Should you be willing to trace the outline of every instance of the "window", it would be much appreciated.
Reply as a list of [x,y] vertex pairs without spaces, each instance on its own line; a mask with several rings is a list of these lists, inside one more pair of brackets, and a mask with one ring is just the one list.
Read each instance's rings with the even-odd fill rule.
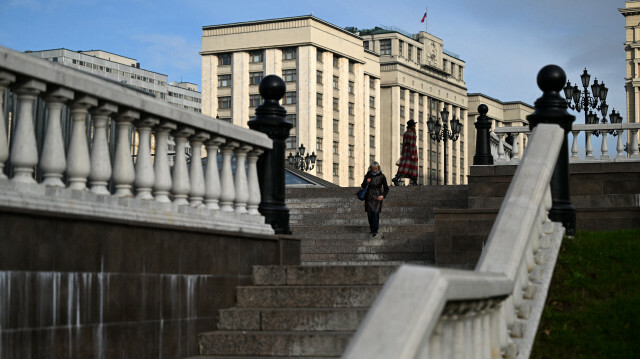
[[417,50],[417,61],[415,62],[420,63],[421,63],[422,59],[422,51],[419,47]]
[[[423,130],[419,130],[418,132],[419,132],[418,136],[419,134],[418,140],[420,140],[424,138],[423,135]],[[421,155],[420,157],[422,157]]]
[[423,96],[419,96],[419,105],[423,105],[424,101],[424,97]]
[[407,58],[410,60],[412,60],[413,50],[413,46],[412,46],[408,44],[407,48],[408,50]]
[[317,85],[318,84],[322,84],[323,82],[323,72],[318,70],[316,76]]
[[369,104],[370,108],[375,108],[375,98],[374,96],[370,96],[369,100]]
[[375,157],[374,155],[370,155],[370,160],[369,162],[370,164],[374,162],[375,161]]
[[371,115],[370,116],[370,127],[374,128],[375,126],[375,116]]
[[297,148],[296,143],[296,137],[290,137],[286,139],[286,149],[294,150]]
[[400,109],[400,117],[403,118],[405,117],[405,106],[402,106],[401,104]]
[[366,50],[369,50],[370,42],[368,41],[364,41],[363,45]]
[[399,41],[398,54],[398,56],[403,57],[404,47],[404,43],[401,41]]
[[321,93],[317,93],[316,96],[316,102],[317,106],[323,107],[323,94]]
[[250,72],[250,85],[259,85],[263,78],[263,72]]
[[285,60],[292,60],[297,58],[297,48],[286,48],[282,50],[282,59]]
[[218,108],[221,109],[226,109],[231,108],[232,101],[230,96],[226,96],[228,97],[218,97]]
[[339,154],[339,142],[335,141],[333,143],[333,154]]
[[316,146],[316,150],[318,151],[322,151],[323,145],[323,138],[319,137],[317,137]]
[[249,53],[250,57],[250,63],[259,63],[263,62],[263,51],[253,51]]
[[323,62],[323,53],[325,52],[318,50],[317,53],[317,61],[319,62]]
[[339,120],[337,119],[333,119],[333,132],[334,132],[338,133],[339,131]]
[[339,176],[339,164],[335,163],[333,163],[333,175],[335,176]]
[[348,107],[349,115],[354,115],[355,113],[355,106],[353,102],[349,102]]
[[348,86],[348,91],[350,94],[354,94],[355,90],[355,85],[353,81],[349,81]]
[[354,166],[350,166],[348,167],[349,171],[349,178],[352,179],[354,178]]
[[231,53],[222,53],[224,54],[219,54],[217,55],[218,59],[218,65],[230,65],[231,61]]
[[355,153],[354,149],[354,145],[350,144],[348,146],[348,156],[350,157],[354,157],[354,153]]
[[410,120],[414,120],[414,110],[412,109],[410,109],[409,114],[409,118]]
[[421,110],[419,113],[419,122],[422,122],[424,117],[423,113]]
[[350,123],[349,122],[348,129],[348,134],[349,136],[353,136],[355,135],[354,132],[354,124]]
[[284,104],[296,104],[297,102],[297,93],[295,92],[286,92],[285,95],[284,100]]
[[335,97],[333,99],[333,110],[335,111],[339,111],[339,99]]
[[354,69],[355,65],[353,62],[349,62],[349,71],[350,73],[354,73]]
[[333,76],[333,88],[335,89],[339,89],[339,77],[337,76]]
[[318,173],[322,173],[323,171],[322,160],[316,160],[316,172]]
[[219,75],[218,78],[218,87],[227,87],[231,86],[231,75],[229,74],[225,75]]
[[339,62],[338,57],[334,55],[333,58],[333,66],[337,68],[339,67]]
[[400,126],[400,136],[402,137],[405,131],[405,126],[406,125],[402,124]]
[[322,129],[323,127],[323,122],[322,124],[323,119],[322,115],[317,115],[316,118],[316,128],[318,129]]
[[291,69],[287,70],[283,70],[283,80],[286,82],[295,82],[297,79],[297,71],[294,69]]
[[258,107],[262,103],[262,99],[260,95],[258,94],[251,94],[250,96],[249,94],[250,103],[250,107]]
[[370,135],[370,147],[373,147],[371,148],[375,147],[375,137],[374,135]]
[[296,114],[287,114],[286,117],[286,121],[292,123],[294,128],[296,128],[295,127],[297,123],[297,119]]
[[370,78],[369,81],[369,86],[371,89],[375,89],[375,80],[374,78]]
[[405,98],[405,91],[402,89],[400,89],[400,99],[404,100]]

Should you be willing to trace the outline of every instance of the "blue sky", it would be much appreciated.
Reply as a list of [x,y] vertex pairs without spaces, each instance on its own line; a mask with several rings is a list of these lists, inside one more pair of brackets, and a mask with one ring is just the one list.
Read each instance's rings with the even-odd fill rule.
[[[626,118],[624,83],[625,72],[624,51],[624,18],[617,9],[626,3],[622,0],[548,0],[526,1],[500,0],[418,1],[360,0],[290,1],[144,0],[1,0],[0,5],[0,45],[21,51],[60,48],[75,50],[99,49],[138,59],[143,68],[166,74],[171,81],[186,81],[200,84],[200,55],[202,26],[310,14],[341,27],[369,28],[379,25],[396,26],[414,34],[425,28],[420,20],[428,4],[428,31],[444,40],[445,48],[460,55],[466,62],[466,79],[469,92],[481,92],[503,101],[523,101],[531,104],[541,95],[535,83],[538,70],[546,64],[554,63],[564,68],[570,81],[577,82],[584,66],[609,88],[609,108],[616,108]],[[579,124],[583,122],[583,114],[577,114]]]

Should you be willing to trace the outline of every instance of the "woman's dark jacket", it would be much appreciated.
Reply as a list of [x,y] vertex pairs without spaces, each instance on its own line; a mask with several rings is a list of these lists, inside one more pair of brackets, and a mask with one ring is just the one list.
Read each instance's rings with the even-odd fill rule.
[[367,212],[381,212],[382,206],[382,201],[377,201],[376,198],[381,195],[386,198],[389,191],[389,186],[388,186],[386,177],[380,170],[377,174],[373,174],[370,170],[365,176],[363,182],[360,187],[364,188],[367,184],[367,179],[371,178],[364,202],[365,210]]

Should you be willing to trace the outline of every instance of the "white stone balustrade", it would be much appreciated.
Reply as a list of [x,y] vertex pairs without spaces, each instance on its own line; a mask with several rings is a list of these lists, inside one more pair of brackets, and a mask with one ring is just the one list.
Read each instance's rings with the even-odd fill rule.
[[[638,146],[638,132],[640,129],[640,123],[623,123],[619,124],[604,124],[590,125],[574,124],[571,131],[572,135],[570,163],[577,163],[598,161],[605,162],[613,162],[640,161]],[[519,127],[500,127],[493,130],[498,137],[501,144],[496,146],[498,152],[498,156],[494,162],[496,165],[515,164],[519,162],[518,146],[513,146],[513,150],[511,158],[500,153],[498,148],[508,148],[503,139],[509,132],[514,138],[514,144],[519,143],[523,140],[523,136],[529,136],[530,132],[529,128],[525,126]],[[615,155],[609,153],[609,147],[607,139],[610,135],[609,131],[615,131],[617,137],[615,151]],[[585,137],[584,157],[580,157],[578,136],[582,133]],[[597,158],[594,154],[594,142],[599,146],[601,154]],[[625,152],[625,135],[630,136],[629,149]],[[599,131],[599,136],[594,135],[593,131]]]
[[[0,47],[0,101],[7,90],[15,100],[15,108],[8,109],[0,102],[0,201],[6,205],[37,210],[57,210],[85,217],[109,218],[127,222],[136,221],[166,225],[180,223],[198,227],[251,233],[272,234],[273,230],[258,212],[261,197],[256,163],[261,153],[272,148],[272,141],[264,134],[175,107],[140,91],[104,80],[83,72]],[[77,198],[83,201],[56,203],[56,196],[45,197],[47,193],[36,189],[47,186],[55,191],[72,191],[58,197]],[[41,138],[36,138],[34,123],[43,123],[44,132]],[[47,118],[37,110],[36,101],[45,104]],[[188,141],[192,150],[189,166],[184,148]],[[169,135],[175,138],[175,153],[169,150]],[[41,194],[32,201],[24,201],[24,196]],[[206,167],[203,171],[203,146],[207,154]],[[63,133],[69,130],[70,137],[65,145]],[[222,153],[222,167],[218,163],[219,148]],[[38,143],[43,150],[38,158]],[[5,131],[9,124],[12,136]],[[13,122],[7,123],[6,112]],[[156,148],[151,148],[153,136]]]
[[426,358],[528,358],[545,301],[564,231],[562,224],[548,221],[548,212],[551,207],[550,181],[563,140],[564,130],[557,125],[539,124],[532,134],[527,153],[523,157],[497,217],[482,255],[474,271],[451,270],[417,266],[403,265],[389,279],[346,350],[343,358],[401,359]]

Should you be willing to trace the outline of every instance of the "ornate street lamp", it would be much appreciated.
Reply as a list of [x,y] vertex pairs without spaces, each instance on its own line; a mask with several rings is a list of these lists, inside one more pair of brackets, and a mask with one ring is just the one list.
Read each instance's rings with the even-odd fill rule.
[[291,152],[287,158],[289,166],[304,171],[308,171],[313,169],[315,165],[317,157],[314,151],[310,156],[307,152],[306,157],[305,154],[306,149],[302,143],[296,152],[295,157]]
[[451,130],[449,130],[447,123],[449,113],[446,107],[440,113],[442,121],[442,125],[434,115],[431,115],[427,123],[428,131],[431,139],[439,143],[442,139],[444,143],[444,184],[447,185],[447,140],[455,141],[458,139],[463,126],[458,119],[456,119],[454,114],[450,122]]
[[[581,78],[583,88],[582,92],[579,88],[577,84],[572,86],[569,80],[564,88],[564,93],[568,107],[580,112],[584,109],[585,115],[585,124],[599,124],[597,123],[607,124],[606,118],[608,110],[608,106],[606,103],[606,98],[608,93],[608,89],[604,83],[599,83],[596,78],[591,86],[591,95],[589,91],[590,75],[585,68]],[[595,136],[600,136],[600,131],[596,130],[592,132]],[[598,118],[597,111],[601,111],[602,119]],[[591,109],[597,110],[595,114]]]

